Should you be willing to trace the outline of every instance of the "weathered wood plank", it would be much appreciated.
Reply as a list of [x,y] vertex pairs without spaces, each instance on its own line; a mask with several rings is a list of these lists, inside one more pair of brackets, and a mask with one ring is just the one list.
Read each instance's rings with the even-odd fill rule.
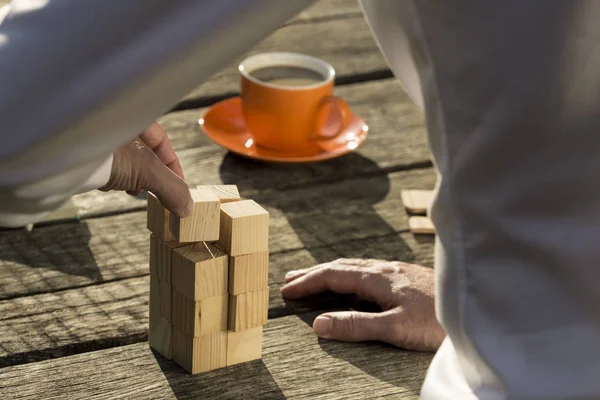
[[[148,314],[149,277],[145,276],[79,288],[0,301],[0,367],[31,362],[117,346],[147,340]],[[324,310],[352,306],[355,300],[347,296],[321,295],[299,301],[287,301],[282,298],[279,290],[284,282],[285,274],[294,269],[305,268],[341,257],[352,258],[376,258],[407,261],[432,266],[432,240],[419,244],[409,232],[366,240],[352,241],[316,249],[305,249],[274,254],[271,258],[269,277],[270,296],[269,303],[269,317],[273,318],[315,310]]]
[[61,398],[78,399],[82,398],[109,399],[131,396],[138,398],[196,398],[225,399],[238,398],[259,399],[375,399],[394,394],[401,399],[417,399],[426,369],[432,357],[429,353],[408,352],[378,343],[351,344],[317,339],[310,327],[316,313],[270,320],[264,330],[263,359],[194,376],[186,373],[172,362],[152,353],[146,342],[30,364],[0,369],[0,399]]
[[[30,232],[23,230],[0,231],[0,299],[27,294],[46,292],[140,275],[146,273],[148,262],[148,232],[146,228],[146,213],[141,211],[102,218],[93,218],[80,223],[62,224],[36,228]],[[435,178],[432,169],[395,172],[389,175],[379,175],[281,191],[272,190],[254,194],[252,198],[268,209],[271,215],[270,228],[270,250],[274,253],[296,249],[320,247],[345,241],[388,235],[408,229],[407,216],[400,200],[400,190],[407,188],[428,188],[433,186]]]
[[[192,185],[229,183],[238,184],[244,196],[253,196],[257,191],[278,190],[364,176],[380,175],[416,164],[427,164],[430,159],[430,152],[426,136],[422,113],[409,99],[394,79],[339,87],[335,93],[345,98],[356,112],[363,116],[370,126],[370,135],[364,144],[354,153],[332,160],[316,163],[291,165],[255,162],[232,155],[213,143],[204,136],[198,127],[197,120],[204,115],[204,110],[183,111],[169,114],[159,120],[169,133],[183,166],[187,180]],[[93,191],[73,197],[73,201],[80,210],[80,216],[86,217],[105,213],[145,207],[145,201],[137,199],[120,192],[105,193]]]
[[239,74],[236,68],[242,60],[249,55],[263,52],[278,51],[287,51],[303,53],[322,58],[328,62],[335,68],[337,77],[344,81],[348,81],[350,76],[367,75],[375,72],[388,71],[388,67],[375,42],[367,23],[362,15],[351,15],[346,18],[337,19],[315,18],[305,23],[293,23],[285,25],[263,40],[257,46],[215,75],[184,97],[183,102],[197,102],[201,99],[209,99],[221,96],[227,93],[239,93]]
[[316,19],[320,20],[349,17],[350,16],[362,16],[362,12],[359,5],[358,0],[320,0],[315,2],[315,4],[302,12],[290,21],[290,24],[299,23],[304,23],[316,20]]

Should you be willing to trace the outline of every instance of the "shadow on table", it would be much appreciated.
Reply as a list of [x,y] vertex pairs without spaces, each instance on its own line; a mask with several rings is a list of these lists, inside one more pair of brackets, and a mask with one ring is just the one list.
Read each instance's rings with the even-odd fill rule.
[[[306,164],[283,164],[258,162],[228,153],[220,166],[220,175],[223,183],[237,185],[242,196],[251,198],[276,213],[282,214],[294,233],[278,237],[271,231],[271,240],[279,242],[282,247],[299,247],[297,243],[289,244],[284,240],[301,241],[303,249],[310,253],[310,257],[289,253],[272,255],[282,270],[272,271],[272,278],[280,283],[288,270],[310,267],[316,263],[328,262],[338,258],[375,258],[410,261],[414,258],[411,248],[395,233],[394,229],[378,213],[374,206],[388,195],[391,186],[387,174],[371,160],[355,152],[332,160]],[[310,311],[343,307],[356,302],[352,296],[335,296],[326,293],[295,301],[284,300],[285,308],[270,310],[269,318]],[[354,176],[364,172],[359,179],[343,179],[349,175],[346,171],[353,171]],[[280,217],[275,223],[285,231]]]
[[[91,234],[86,222],[75,222],[35,227],[30,233],[23,229],[0,230],[0,265],[6,272],[11,269],[10,264],[20,264],[34,269],[53,270],[72,276],[83,277],[95,282],[103,281],[100,270],[89,247]],[[27,270],[22,269],[9,277],[19,279],[19,275]],[[22,287],[28,287],[28,282],[22,281]],[[0,296],[9,295],[1,292]]]
[[[403,389],[417,395],[424,380],[427,368],[431,361],[433,353],[406,351],[385,343],[372,341],[373,342],[350,343],[318,338],[319,345],[329,356],[343,360],[379,380]],[[321,313],[307,313],[296,315],[308,325],[312,326],[314,319]],[[363,308],[359,307],[355,308],[364,311],[378,311],[377,306],[370,309],[368,305]],[[335,311],[344,311],[339,309]]]
[[[363,243],[365,237],[378,237],[393,234],[395,230],[376,212],[375,205],[387,197],[390,187],[388,175],[371,160],[356,153],[351,153],[337,159],[311,164],[274,164],[257,162],[229,154],[224,158],[220,168],[221,179],[224,183],[237,185],[243,197],[251,198],[263,206],[278,210],[282,213],[305,249],[310,252],[316,262],[327,262],[340,257],[350,257],[350,253],[364,252]],[[411,256],[410,248],[404,243],[395,244],[393,259]],[[368,171],[368,176],[357,179],[344,179],[344,170],[361,171]],[[272,237],[272,240],[281,241],[289,238]],[[391,254],[376,254],[380,259]],[[301,182],[290,186],[285,182]],[[347,242],[344,246],[334,245],[340,242]],[[331,170],[340,170],[339,174],[333,174]],[[308,267],[296,264],[295,268]],[[323,181],[321,175],[328,177]],[[296,243],[289,247],[298,247]]]
[[195,375],[191,375],[175,363],[166,359],[157,353],[153,352],[174,394],[177,399],[252,399],[281,400],[286,398],[262,360],[257,360],[234,366]]

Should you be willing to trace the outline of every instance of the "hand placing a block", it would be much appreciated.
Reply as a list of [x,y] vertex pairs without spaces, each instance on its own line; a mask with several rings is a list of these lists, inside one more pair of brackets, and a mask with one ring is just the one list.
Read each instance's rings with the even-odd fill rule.
[[159,124],[155,123],[146,128],[135,140],[123,145],[113,153],[113,162],[109,181],[100,190],[104,191],[117,190],[122,190],[132,194],[138,194],[143,190],[147,190],[153,193],[167,209],[177,216],[184,217],[191,214],[193,206],[188,186],[184,180],[182,169],[167,134]]

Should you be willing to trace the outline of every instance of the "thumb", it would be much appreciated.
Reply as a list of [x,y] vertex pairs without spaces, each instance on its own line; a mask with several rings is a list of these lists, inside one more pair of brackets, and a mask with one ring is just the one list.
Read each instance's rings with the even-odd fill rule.
[[153,169],[148,186],[149,191],[156,195],[162,205],[175,215],[182,218],[191,215],[193,210],[193,202],[189,188],[186,182],[170,169],[162,163],[153,163]]
[[352,311],[345,311],[343,312],[334,312],[322,314],[316,318],[313,324],[313,330],[318,336],[323,338],[350,342],[367,341],[375,341],[375,340],[387,342],[392,327],[391,314],[388,312],[376,313],[372,313]]

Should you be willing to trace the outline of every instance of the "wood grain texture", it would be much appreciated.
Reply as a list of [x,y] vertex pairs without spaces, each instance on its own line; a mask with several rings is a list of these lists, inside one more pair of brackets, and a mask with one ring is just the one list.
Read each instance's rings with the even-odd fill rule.
[[192,201],[194,202],[192,214],[187,217],[183,218],[170,214],[170,230],[178,241],[182,243],[206,241],[214,241],[219,239],[219,209],[220,203],[219,199],[216,195],[210,188],[201,186],[195,189],[190,190]]
[[[148,324],[149,275],[125,280],[57,292],[0,301],[0,367],[63,356],[146,340]],[[329,310],[334,308],[355,306],[354,299],[344,296],[320,295],[298,301],[289,301],[282,298],[279,291],[286,273],[294,269],[305,268],[341,257],[354,258],[378,258],[411,262],[431,266],[433,262],[433,241],[430,237],[416,238],[410,233],[340,243],[330,246],[279,253],[273,255],[269,275],[269,317],[273,318],[315,310]]]
[[172,282],[173,288],[188,297],[195,300],[199,300],[219,295],[226,294],[228,289],[228,256],[211,244],[205,243],[198,243],[193,245],[176,248],[173,253],[172,266]]
[[227,366],[231,366],[250,361],[260,359],[262,354],[263,325],[254,328],[238,332],[227,331]]
[[[32,293],[45,292],[148,274],[149,240],[146,228],[146,213],[142,211],[98,219],[92,219],[76,224],[65,224],[41,227],[30,232],[19,230],[0,231],[0,299]],[[324,184],[281,191],[266,191],[252,196],[258,203],[265,206],[270,214],[270,254],[305,248],[313,249],[310,253],[318,253],[317,249],[335,243],[394,234],[408,229],[408,218],[400,198],[400,192],[403,188],[433,185],[436,176],[431,169],[395,172],[385,176],[362,177]]]
[[159,280],[154,274],[150,274],[150,305],[159,311],[160,316],[169,322],[172,322],[172,286],[165,282]]
[[189,244],[180,243],[176,241],[164,242],[152,235],[150,239],[150,254],[149,265],[150,273],[155,275],[159,281],[164,282],[170,285],[172,278],[172,265],[173,249],[184,246]]
[[268,317],[269,299],[269,287],[256,291],[244,293],[237,295],[229,295],[228,329],[235,332],[246,330],[264,325],[267,321]]
[[363,16],[354,14],[342,19],[314,19],[301,24],[288,24],[274,32],[245,54],[239,57],[235,61],[184,97],[183,101],[188,102],[200,99],[218,96],[224,93],[239,93],[239,75],[237,67],[242,60],[250,55],[264,52],[277,51],[287,51],[307,54],[321,58],[328,62],[335,68],[337,77],[342,79],[354,75],[364,75],[378,71],[387,71],[388,67],[375,42],[368,26]]
[[230,256],[236,256],[267,251],[269,250],[269,212],[253,200],[243,200],[241,201],[225,203],[221,205],[220,228],[221,233],[215,245],[220,248]]
[[183,368],[190,373],[195,374],[221,368],[226,367],[227,349],[227,331],[216,332],[195,337],[184,333],[174,327],[172,337],[172,352],[173,360]]
[[360,8],[357,0],[318,0],[313,5],[302,12],[290,21],[288,24],[297,24],[310,22],[316,19],[322,20],[326,20],[338,18],[344,18],[350,16],[361,16],[362,12]]
[[409,225],[410,231],[414,234],[431,235],[435,235],[436,231],[435,227],[431,219],[425,216],[411,216],[409,219]]
[[228,304],[229,295],[225,294],[206,298],[196,301],[187,297],[175,290],[173,292],[172,309],[173,325],[187,335],[194,336],[199,336],[219,331],[223,331],[227,329]]
[[110,399],[129,396],[141,399],[173,398],[184,399],[301,399],[378,399],[390,396],[400,399],[418,399],[419,390],[432,355],[428,353],[408,352],[378,343],[355,344],[321,340],[314,335],[310,326],[316,313],[270,320],[264,330],[262,360],[242,364],[197,375],[189,375],[174,363],[152,353],[146,342],[31,364],[0,369],[0,399],[27,399],[38,398],[42,392],[45,398],[94,399]]
[[217,196],[221,203],[226,203],[241,200],[240,196],[239,191],[236,185],[199,185],[198,188],[208,188]]
[[155,195],[148,191],[147,196],[147,227],[150,232],[159,239],[163,241],[172,241],[176,239],[169,228],[170,220],[170,212],[166,210]]
[[433,190],[422,190],[408,189],[401,191],[401,196],[404,207],[411,213],[418,214],[426,214],[428,209],[433,201],[434,195]]
[[[200,131],[197,120],[204,115],[205,109],[172,113],[158,120],[168,132],[190,185],[221,184],[236,184],[243,197],[255,199],[254,195],[258,192],[296,188],[360,177],[378,176],[415,165],[428,165],[430,161],[430,152],[427,141],[422,113],[408,98],[399,84],[393,79],[338,87],[335,93],[345,99],[353,110],[366,120],[370,128],[369,137],[357,151],[336,159],[316,163],[300,164],[279,164],[255,162],[235,156],[214,144]],[[73,197],[73,201],[79,209],[81,218],[124,210],[143,209],[146,202],[120,192],[106,192],[93,191]],[[434,187],[416,185],[408,187]]]
[[154,308],[151,301],[149,315],[148,342],[151,348],[160,353],[164,357],[168,359],[172,359],[172,324],[168,321],[160,316],[155,307]]
[[228,281],[229,287],[228,291],[233,295],[252,291],[267,287],[268,283],[269,269],[269,251],[257,253],[239,256],[230,256],[229,261],[229,277]]

